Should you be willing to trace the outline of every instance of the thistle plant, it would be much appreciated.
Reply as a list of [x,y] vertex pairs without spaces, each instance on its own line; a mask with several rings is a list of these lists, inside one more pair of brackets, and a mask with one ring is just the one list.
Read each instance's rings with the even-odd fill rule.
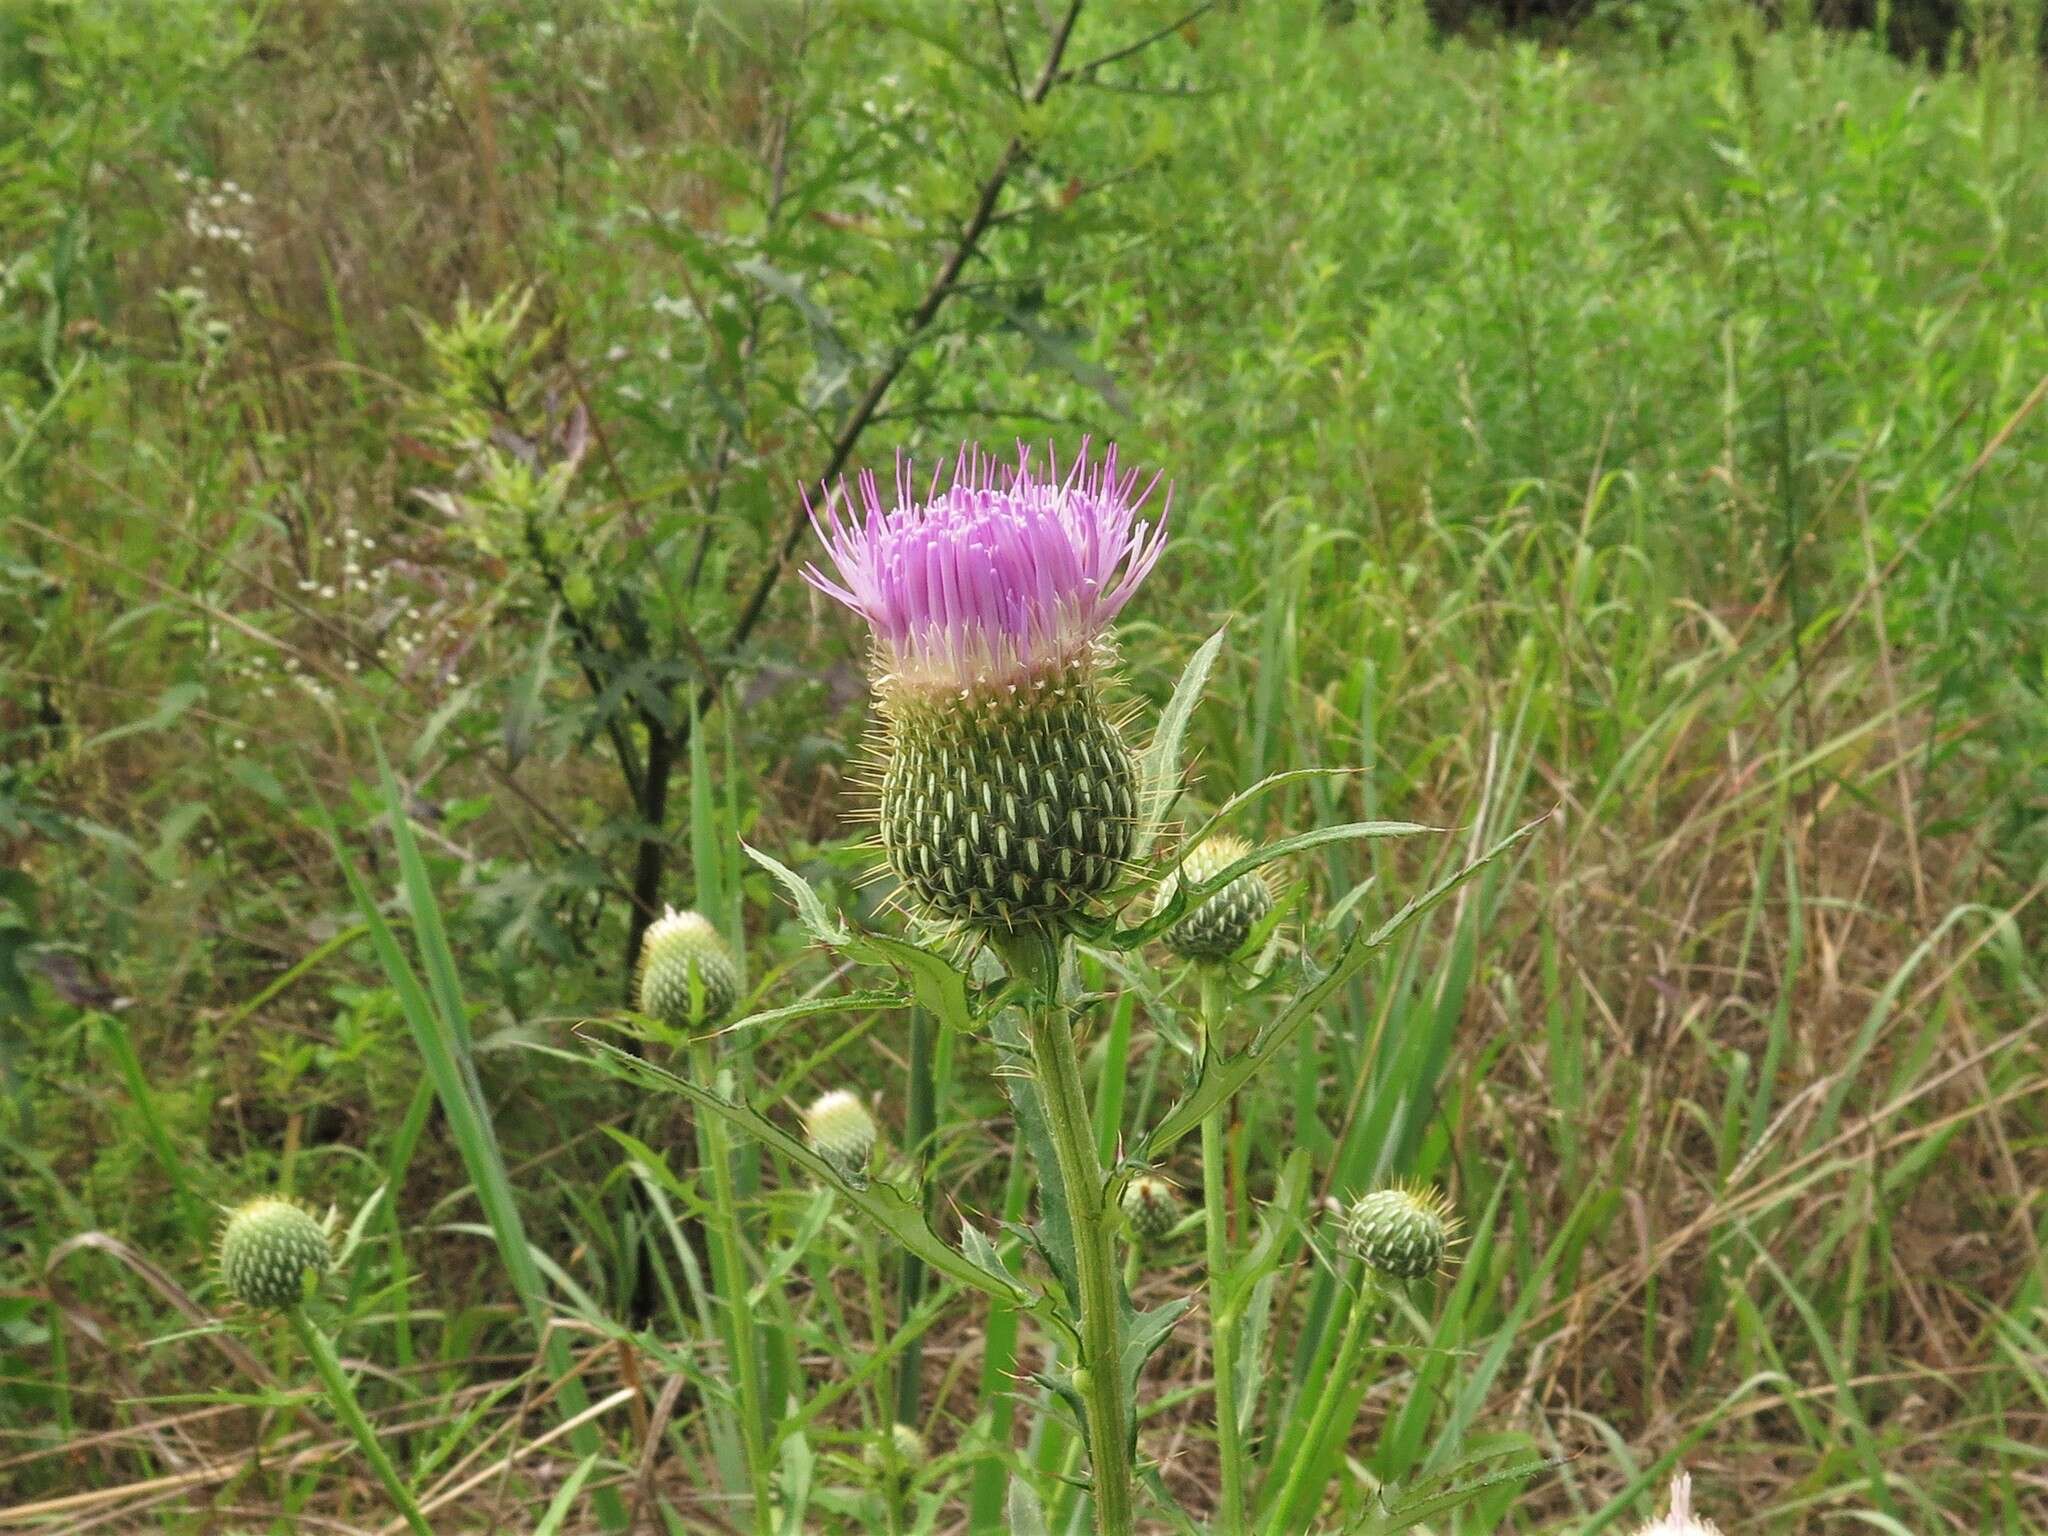
[[255,1314],[283,1314],[312,1362],[333,1407],[408,1525],[419,1536],[432,1536],[422,1514],[364,1414],[328,1339],[304,1310],[333,1266],[333,1245],[329,1226],[298,1202],[281,1197],[265,1195],[227,1212],[218,1241],[217,1264],[223,1288],[234,1301]]
[[1165,523],[1139,515],[1157,483],[1120,469],[1114,448],[1092,464],[1084,451],[1062,477],[1054,460],[1040,476],[1024,448],[1010,464],[964,446],[943,489],[938,476],[920,501],[906,465],[899,470],[896,507],[884,509],[873,474],[862,475],[857,506],[840,487],[813,518],[837,576],[807,567],[809,582],[863,615],[872,629],[874,689],[883,724],[877,806],[881,848],[913,907],[987,941],[1033,994],[1026,1038],[1072,1235],[1079,1352],[1067,1386],[1082,1406],[1100,1531],[1126,1533],[1133,1523],[1132,1423],[1122,1387],[1124,1300],[1113,1248],[1109,1190],[1096,1151],[1071,1020],[1059,996],[1071,937],[1123,878],[1138,835],[1139,770],[1106,695],[1114,653],[1108,628],[1161,556]]
[[1137,826],[1137,767],[1104,688],[1114,655],[1107,628],[1160,557],[1164,525],[1138,516],[1153,487],[1137,490],[1138,474],[1120,472],[1114,448],[1097,464],[1080,457],[1062,478],[1053,462],[1041,478],[1023,450],[1012,466],[963,447],[948,486],[917,502],[905,467],[898,473],[898,506],[884,510],[873,474],[862,475],[857,506],[843,492],[828,493],[816,521],[837,577],[809,566],[805,579],[868,619],[874,642],[874,686],[884,728],[879,750],[878,819],[882,849],[912,904],[931,915],[1004,936],[1063,932],[1121,879]]
[[[1238,1318],[1230,1296],[1226,1140],[1228,1107],[1218,1103],[1201,1122],[1205,1235],[1216,1424],[1219,1453],[1219,1531],[1234,1536],[1243,1529],[1246,1474],[1236,1391]],[[1236,876],[1167,927],[1160,940],[1173,955],[1194,964],[1200,979],[1200,1018],[1205,1052],[1221,1040],[1227,1007],[1225,964],[1241,950],[1275,906],[1273,892],[1264,869],[1254,868]],[[1155,913],[1169,910],[1184,881],[1198,889],[1226,875],[1251,853],[1250,845],[1239,836],[1220,834],[1203,839],[1188,850],[1178,869],[1156,889]]]
[[[1205,825],[1165,856],[1153,847],[1179,790],[1179,744],[1224,637],[1198,648],[1141,752],[1115,694],[1115,622],[1162,556],[1167,495],[1109,453],[1083,455],[1063,468],[1024,449],[1000,461],[970,446],[922,486],[900,467],[891,504],[870,474],[809,504],[825,558],[803,572],[812,587],[858,612],[869,625],[876,722],[871,783],[876,848],[913,923],[905,936],[885,935],[836,915],[800,875],[758,849],[747,852],[785,888],[815,940],[848,959],[895,972],[902,984],[848,1006],[899,1008],[988,1041],[1002,1058],[1022,1155],[1035,1167],[1039,1221],[990,1235],[970,1220],[956,1243],[936,1233],[917,1180],[874,1164],[874,1122],[858,1096],[840,1087],[802,1111],[797,1133],[736,1097],[703,1054],[686,1077],[607,1045],[603,1055],[617,1073],[688,1097],[706,1127],[735,1126],[826,1187],[924,1269],[1033,1319],[1050,1352],[1034,1379],[1075,1420],[1088,1475],[1060,1482],[1085,1488],[1098,1536],[1131,1536],[1142,1482],[1155,1499],[1171,1498],[1137,1458],[1137,1393],[1144,1366],[1192,1303],[1184,1296],[1138,1312],[1118,1260],[1120,1247],[1155,1241],[1175,1225],[1177,1197],[1155,1172],[1181,1140],[1200,1129],[1222,1492],[1214,1530],[1244,1536],[1256,1491],[1261,1530],[1312,1500],[1344,1392],[1318,1397],[1312,1435],[1268,1435],[1265,1485],[1255,1491],[1241,1434],[1239,1342],[1293,1241],[1306,1188],[1305,1154],[1290,1160],[1286,1207],[1239,1256],[1230,1252],[1223,1143],[1229,1099],[1303,1032],[1376,951],[1531,830],[1524,827],[1412,899],[1375,929],[1351,925],[1325,965],[1310,934],[1286,947],[1299,974],[1253,973],[1235,963],[1273,918],[1277,898],[1263,871],[1277,860],[1340,840],[1423,834],[1421,825],[1375,821],[1312,828],[1257,849]],[[1121,1059],[1105,1060],[1101,1102],[1091,1102],[1081,1040],[1095,1002],[1082,980],[1132,974],[1131,957],[1156,940],[1192,967],[1202,986],[1198,1060],[1176,1100],[1127,1146]],[[772,1527],[774,1431],[763,1437],[754,1361],[735,1349],[757,1530]],[[1351,1266],[1365,1277],[1339,1355],[1357,1366],[1381,1273],[1361,1254]],[[819,998],[730,1023],[730,1029],[833,1008]],[[747,1294],[737,1251],[721,1262],[720,1295]],[[1218,810],[1219,822],[1293,774],[1261,780]],[[1254,1023],[1248,1003],[1285,985],[1292,995]],[[692,1009],[708,999],[709,965],[689,973]],[[734,1231],[730,1189],[713,1187],[722,1232]],[[975,1477],[976,1528],[999,1515]],[[1446,1211],[1415,1195],[1421,1215],[1441,1223],[1448,1244]],[[905,1151],[932,1156],[930,1126]],[[650,964],[642,1010],[657,1017]],[[916,1382],[906,1378],[896,1401],[914,1405]]]
[[1337,1409],[1345,1394],[1341,1386],[1360,1377],[1380,1303],[1387,1290],[1442,1270],[1458,1227],[1448,1199],[1432,1188],[1404,1186],[1369,1192],[1354,1202],[1337,1222],[1342,1248],[1353,1260],[1356,1283],[1347,1320],[1328,1378],[1336,1386],[1319,1397],[1264,1527],[1265,1536],[1293,1536],[1311,1509],[1307,1496],[1328,1448]]

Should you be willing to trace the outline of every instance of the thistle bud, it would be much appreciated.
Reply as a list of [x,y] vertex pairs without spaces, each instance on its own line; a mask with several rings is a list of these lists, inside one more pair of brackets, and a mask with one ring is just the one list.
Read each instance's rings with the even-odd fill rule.
[[1118,468],[1116,454],[1040,475],[1024,450],[1012,466],[963,447],[950,484],[918,496],[906,466],[899,476],[896,507],[885,510],[872,474],[861,476],[858,501],[840,486],[813,517],[834,572],[806,568],[806,580],[866,618],[874,638],[875,686],[881,719],[879,819],[883,852],[912,902],[932,915],[984,930],[1067,927],[1115,885],[1137,835],[1137,765],[1104,698],[1110,624],[1160,557],[1164,521],[1138,517],[1152,489]]
[[1348,1246],[1371,1269],[1390,1278],[1413,1280],[1441,1269],[1456,1227],[1448,1201],[1435,1188],[1396,1188],[1373,1191],[1355,1201],[1344,1216],[1344,1237]]
[[1163,1179],[1152,1175],[1138,1175],[1127,1184],[1121,1198],[1122,1211],[1136,1239],[1146,1245],[1157,1243],[1169,1234],[1179,1219],[1180,1202],[1172,1186]]
[[272,1311],[299,1305],[325,1276],[333,1260],[330,1240],[324,1224],[302,1205],[282,1197],[259,1197],[231,1211],[223,1227],[218,1248],[219,1271],[226,1290],[240,1304],[257,1311]]
[[894,1423],[889,1430],[887,1453],[878,1442],[871,1442],[863,1452],[863,1461],[872,1470],[879,1472],[890,1471],[896,1475],[906,1477],[918,1471],[929,1458],[929,1451],[923,1436],[909,1424]]
[[741,989],[740,969],[731,948],[711,922],[700,913],[669,908],[644,934],[639,960],[638,993],[639,1010],[675,1030],[705,1026],[721,1021],[737,1003]]
[[[1263,869],[1242,874],[1186,913],[1163,934],[1163,943],[1176,955],[1189,961],[1223,960],[1236,953],[1274,906],[1274,896]],[[1163,909],[1183,880],[1197,888],[1248,854],[1251,846],[1242,838],[1220,834],[1206,839],[1189,851],[1179,869],[1159,887],[1154,910]]]
[[805,1133],[813,1147],[849,1179],[864,1179],[877,1138],[876,1124],[865,1105],[855,1095],[844,1090],[833,1090],[817,1098],[802,1115]]
[[1680,1472],[1672,1479],[1668,1513],[1641,1528],[1637,1536],[1721,1536],[1718,1525],[1695,1515],[1693,1511],[1690,1475]]

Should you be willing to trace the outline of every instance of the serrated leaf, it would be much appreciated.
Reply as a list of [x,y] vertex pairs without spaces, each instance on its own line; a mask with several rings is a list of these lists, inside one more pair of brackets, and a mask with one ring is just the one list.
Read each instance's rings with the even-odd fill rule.
[[746,854],[777,880],[791,896],[801,921],[818,942],[833,948],[842,948],[852,939],[851,931],[831,914],[808,881],[769,855],[743,842]]
[[1145,858],[1180,788],[1180,759],[1185,733],[1228,629],[1219,629],[1189,660],[1162,714],[1153,737],[1139,757],[1141,796],[1140,820],[1130,857],[1135,861]]

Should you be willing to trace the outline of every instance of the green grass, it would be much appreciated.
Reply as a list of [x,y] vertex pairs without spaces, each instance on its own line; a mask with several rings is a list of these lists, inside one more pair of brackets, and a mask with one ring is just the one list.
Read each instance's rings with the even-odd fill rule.
[[[1432,1530],[1628,1530],[1681,1464],[1724,1529],[2037,1530],[2044,1524],[2043,920],[2048,690],[2048,128],[2038,67],[1988,43],[1964,70],[1895,61],[1864,41],[1698,6],[1662,48],[1612,26],[1567,47],[1444,40],[1404,10],[1332,26],[1313,3],[1218,9],[1019,108],[1048,47],[1033,8],[854,7],[325,5],[247,10],[33,3],[0,15],[0,1084],[9,1194],[0,1284],[0,1501],[24,1524],[194,1531],[388,1522],[377,1484],[302,1392],[283,1333],[223,1315],[206,1267],[210,1205],[277,1187],[338,1208],[351,1240],[320,1325],[435,1527],[750,1529],[766,1481],[793,1531],[1083,1529],[1076,1435],[1045,1385],[1041,1323],[936,1262],[921,1276],[788,1145],[744,1143],[590,1065],[575,1027],[617,1014],[636,883],[711,913],[744,945],[753,1008],[790,1011],[720,1041],[718,1066],[776,1124],[835,1084],[872,1094],[894,1153],[926,1144],[936,1227],[986,1233],[1020,1274],[1037,1181],[996,1047],[876,1004],[881,979],[821,952],[740,838],[887,933],[852,808],[864,703],[855,626],[776,561],[795,503],[874,378],[889,382],[851,463],[941,454],[962,435],[1111,439],[1174,482],[1174,543],[1121,629],[1125,676],[1147,731],[1191,654],[1228,621],[1206,699],[1186,725],[1190,825],[1266,775],[1304,769],[1232,819],[1257,840],[1382,818],[1450,833],[1319,845],[1286,865],[1301,921],[1377,924],[1518,825],[1550,822],[1371,959],[1233,1105],[1220,1136],[1233,1245],[1256,1252],[1240,1361],[1257,1520],[1305,1437],[1350,1305],[1321,1204],[1400,1176],[1449,1188],[1468,1229],[1452,1281],[1417,1291],[1339,1408],[1321,1525],[1339,1531],[1471,1455],[1557,1464],[1487,1487]],[[1102,1006],[1082,1056],[1102,1157],[1138,1146],[1180,1097],[1183,983],[1144,964],[1088,963]],[[1205,1519],[1217,1479],[1201,1301],[1146,1373],[1138,1440],[1164,1488]],[[1014,138],[991,226],[922,331],[904,331]],[[1154,5],[1084,11],[1068,63],[1100,58],[1180,18]],[[1137,1271],[1143,1307],[1205,1291],[1199,1220]],[[935,1449],[906,1487],[861,1454],[899,1419]],[[490,467],[498,453],[576,466],[560,485]],[[518,326],[491,333],[488,300],[531,291]],[[1164,1165],[1201,1205],[1193,1136]]]

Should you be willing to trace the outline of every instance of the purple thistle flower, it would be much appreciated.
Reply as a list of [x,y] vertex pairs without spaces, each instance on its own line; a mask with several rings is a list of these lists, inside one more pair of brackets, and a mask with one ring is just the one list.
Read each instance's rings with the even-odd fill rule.
[[1166,508],[1152,521],[1139,516],[1160,477],[1138,488],[1139,472],[1120,472],[1115,447],[1090,464],[1086,442],[1063,478],[1050,451],[1045,475],[1035,473],[1029,448],[1020,443],[1015,463],[1001,462],[969,443],[961,447],[948,485],[935,470],[922,502],[916,498],[908,461],[898,460],[896,507],[885,511],[872,472],[859,475],[859,505],[844,485],[825,489],[822,511],[805,502],[839,579],[807,565],[804,579],[868,619],[888,682],[953,688],[1015,682],[1088,656],[1158,559],[1165,543]]

